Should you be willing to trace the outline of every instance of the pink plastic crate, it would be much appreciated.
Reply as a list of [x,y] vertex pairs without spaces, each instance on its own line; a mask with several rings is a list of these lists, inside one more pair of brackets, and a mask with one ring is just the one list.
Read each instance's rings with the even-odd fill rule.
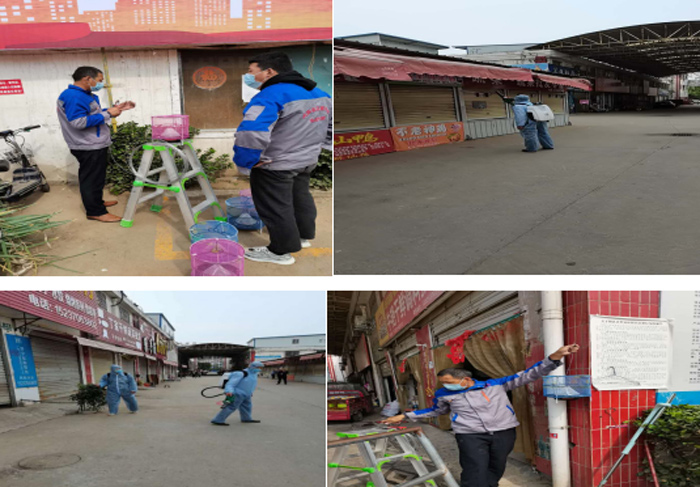
[[244,255],[245,249],[239,244],[233,241],[224,239],[213,238],[209,239],[200,240],[192,244],[190,249],[191,257],[191,276],[244,276]]
[[168,116],[156,116],[152,117],[152,139],[156,140],[175,141],[189,139],[189,115],[170,115]]

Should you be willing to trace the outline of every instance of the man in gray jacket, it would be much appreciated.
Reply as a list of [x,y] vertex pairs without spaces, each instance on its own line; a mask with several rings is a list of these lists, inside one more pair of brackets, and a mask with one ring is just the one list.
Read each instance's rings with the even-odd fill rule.
[[436,392],[432,407],[396,416],[383,421],[388,424],[397,423],[407,418],[413,421],[423,418],[430,418],[449,413],[459,450],[462,471],[461,480],[461,487],[497,487],[500,479],[505,471],[508,456],[513,449],[516,437],[516,427],[520,425],[507,395],[508,391],[535,381],[547,375],[561,365],[562,358],[580,350],[577,344],[562,347],[544,360],[525,370],[511,376],[483,381],[472,380],[470,371],[459,368],[449,368],[438,372],[438,379],[445,386]]
[[120,222],[121,218],[109,213],[106,208],[117,204],[117,200],[104,202],[103,197],[111,138],[109,125],[112,118],[119,116],[123,112],[136,106],[131,100],[106,109],[101,108],[99,98],[94,93],[104,88],[104,75],[99,69],[89,66],[84,66],[76,69],[72,77],[75,82],[60,94],[57,103],[57,113],[64,138],[72,154],[79,161],[79,182],[81,197],[88,219],[108,223]]

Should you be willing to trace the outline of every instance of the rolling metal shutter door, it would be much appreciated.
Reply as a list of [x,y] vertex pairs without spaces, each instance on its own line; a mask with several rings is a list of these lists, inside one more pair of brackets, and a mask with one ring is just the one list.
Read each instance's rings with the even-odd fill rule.
[[[9,385],[7,377],[7,372],[4,365],[3,354],[3,347],[0,343],[0,405],[4,405],[11,404],[11,399],[9,389]],[[2,335],[0,332],[0,340],[4,340]]]
[[[463,91],[463,98],[468,119],[505,118],[507,114],[506,106],[502,99],[495,93],[491,92],[473,92]],[[487,105],[483,108],[476,108],[484,104]]]
[[518,95],[524,94],[529,96],[532,103],[538,103],[540,100],[540,96],[538,91],[530,89],[524,89],[522,90],[509,90],[508,97],[513,98]]
[[567,93],[543,93],[542,102],[550,107],[554,114],[562,114],[566,113],[565,105],[567,98]]
[[[483,329],[507,319],[517,314],[521,311],[517,292],[513,296],[500,302],[489,309],[474,315],[470,318],[456,326],[448,328],[443,328],[440,332],[434,331],[437,343],[444,344],[448,340],[459,336],[467,330],[473,330],[477,331]],[[502,295],[506,293],[494,293],[492,294]]]
[[141,357],[138,358],[139,364],[139,370],[140,378],[145,381],[145,380],[147,376],[147,370],[146,359]]
[[409,332],[408,336],[401,341],[396,344],[395,351],[396,356],[398,360],[402,360],[405,358],[418,352],[417,340],[416,339],[415,332]]
[[77,345],[73,344],[32,336],[31,341],[37,373],[41,401],[42,400],[68,396],[76,391],[81,380],[81,375],[79,366]]
[[391,102],[393,107],[396,124],[401,125],[447,122],[457,121],[457,114],[453,87],[410,85],[390,85]]
[[122,360],[122,366],[124,371],[133,377],[135,377],[135,371],[134,360],[123,357]]
[[386,127],[379,85],[375,84],[338,82],[334,86],[334,130],[339,131],[345,131],[361,129],[380,129]]
[[91,351],[93,369],[93,373],[97,383],[99,383],[103,375],[110,373],[111,369],[111,365],[113,365],[113,359],[112,352],[92,348]]

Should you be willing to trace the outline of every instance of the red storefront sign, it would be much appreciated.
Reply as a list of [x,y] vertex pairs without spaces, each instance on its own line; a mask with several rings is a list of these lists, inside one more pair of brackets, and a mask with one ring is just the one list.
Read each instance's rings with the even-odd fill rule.
[[409,126],[393,127],[391,131],[397,151],[404,151],[444,144],[449,144],[464,141],[464,127],[462,122],[450,122],[448,123],[433,123]]
[[370,156],[386,153],[394,152],[395,148],[392,136],[390,130],[379,130],[375,131],[369,131],[338,134],[334,134],[334,160],[337,161]]
[[386,295],[379,307],[375,315],[375,321],[378,329],[380,345],[384,345],[415,319],[418,315],[438,298],[442,293],[442,291],[389,291]]
[[5,95],[24,94],[23,87],[20,79],[13,79],[11,80],[0,80],[0,95]]
[[430,333],[430,326],[427,325],[415,331],[417,344],[419,349],[423,390],[423,393],[426,400],[426,406],[431,405],[435,394],[436,384],[436,378],[432,348],[432,343]]
[[94,335],[97,340],[136,350],[141,350],[141,332],[129,324],[98,306],[93,292],[67,291],[1,291],[0,296],[0,304],[42,318]]

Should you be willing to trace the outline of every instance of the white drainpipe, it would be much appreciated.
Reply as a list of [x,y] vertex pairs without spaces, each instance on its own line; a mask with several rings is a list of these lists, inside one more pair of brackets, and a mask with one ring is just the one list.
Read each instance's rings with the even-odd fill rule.
[[[570,468],[568,422],[566,401],[547,398],[548,412],[548,421],[550,436],[550,448],[552,471],[553,487],[571,487],[571,475]],[[548,356],[564,345],[563,310],[562,291],[543,291],[541,295],[542,301],[542,319],[544,335],[545,354]],[[549,375],[565,375],[565,369],[563,365],[553,371]]]

